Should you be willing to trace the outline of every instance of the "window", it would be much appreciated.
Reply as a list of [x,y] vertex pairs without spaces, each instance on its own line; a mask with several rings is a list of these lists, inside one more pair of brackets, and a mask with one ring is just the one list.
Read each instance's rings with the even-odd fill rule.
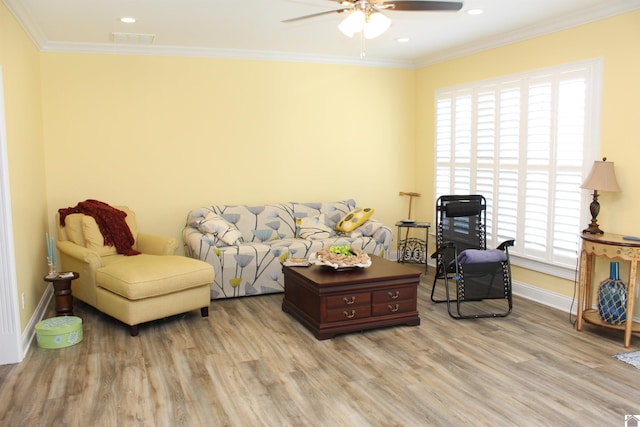
[[589,196],[580,186],[598,154],[601,60],[592,60],[438,90],[436,94],[435,177],[435,194],[483,194],[487,200],[487,246],[494,247],[506,239],[515,239],[515,245],[510,252],[514,264],[566,278],[573,278],[579,242],[578,233],[587,224]]

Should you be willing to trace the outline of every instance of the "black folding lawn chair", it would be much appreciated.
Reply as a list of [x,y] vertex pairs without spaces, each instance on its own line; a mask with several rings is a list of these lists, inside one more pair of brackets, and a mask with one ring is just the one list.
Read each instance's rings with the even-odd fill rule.
[[[438,198],[436,206],[436,251],[432,256],[436,261],[436,270],[431,295],[432,301],[439,303],[446,302],[449,314],[454,318],[504,317],[512,312],[512,290],[511,271],[508,248],[514,244],[514,240],[509,240],[502,243],[495,249],[486,250],[486,199],[481,195],[446,195]],[[443,282],[445,298],[436,298],[436,287]],[[455,284],[455,289],[449,288]]]

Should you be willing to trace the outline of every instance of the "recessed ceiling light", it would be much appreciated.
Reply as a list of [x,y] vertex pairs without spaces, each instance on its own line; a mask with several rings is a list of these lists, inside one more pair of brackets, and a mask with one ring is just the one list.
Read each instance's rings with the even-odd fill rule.
[[401,43],[405,43],[409,41],[410,40],[409,37],[399,37],[395,39],[397,41],[395,42]]
[[479,15],[483,13],[483,10],[481,9],[471,9],[466,12],[466,13],[470,15]]
[[136,19],[132,17],[125,16],[120,19],[121,22],[126,23],[135,23],[136,21]]

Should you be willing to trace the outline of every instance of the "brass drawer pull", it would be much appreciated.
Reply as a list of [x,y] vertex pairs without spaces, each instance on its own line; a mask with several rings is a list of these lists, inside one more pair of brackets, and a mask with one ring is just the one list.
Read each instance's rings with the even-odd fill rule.
[[392,292],[390,291],[389,290],[388,294],[391,299],[397,299],[399,296],[399,291]]
[[388,309],[392,312],[397,312],[399,309],[399,304],[396,303],[394,308],[392,305],[388,305]]
[[343,298],[344,302],[348,305],[351,305],[355,303],[356,299],[355,295],[354,297],[353,295],[350,300],[346,297]]
[[346,318],[350,319],[354,317],[356,313],[356,311],[355,310],[351,310],[351,313],[349,313],[346,311],[343,312]]

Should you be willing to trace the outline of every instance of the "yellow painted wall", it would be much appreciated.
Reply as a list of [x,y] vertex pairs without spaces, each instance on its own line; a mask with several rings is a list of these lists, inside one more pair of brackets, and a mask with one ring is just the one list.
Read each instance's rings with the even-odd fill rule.
[[[602,116],[600,142],[601,154],[614,162],[617,179],[622,191],[618,193],[603,193],[600,198],[601,210],[598,221],[603,230],[614,233],[640,236],[640,222],[637,217],[640,210],[640,181],[638,177],[638,162],[640,158],[640,85],[637,80],[640,75],[640,10],[541,37],[418,69],[416,82],[418,95],[416,162],[416,187],[425,196],[418,199],[417,214],[426,219],[434,219],[434,179],[433,175],[434,139],[434,97],[435,89],[592,58],[603,58]],[[573,294],[573,283],[528,270],[514,269],[514,280],[533,285],[569,296]],[[608,277],[608,269],[599,267],[595,277]]]
[[258,204],[287,201],[332,201],[354,197],[360,206],[375,207],[375,217],[389,224],[406,214],[406,202],[397,193],[413,186],[414,117],[414,70],[226,59],[51,53],[42,53],[44,115],[50,219],[57,209],[90,198],[127,205],[136,211],[141,231],[179,237],[189,209],[212,204]]
[[40,53],[36,47],[4,5],[0,3],[0,66],[2,67],[5,110],[7,145],[15,254],[18,298],[24,293],[24,307],[19,303],[21,324],[23,332],[26,327],[43,295],[46,285],[43,278],[47,271],[45,241],[44,237],[47,224],[47,197],[45,183],[45,168],[42,126],[40,75]]
[[[52,224],[55,211],[90,197],[131,206],[138,214],[141,231],[179,237],[187,211],[198,206],[217,203],[261,203],[283,201],[329,201],[354,196],[361,206],[376,207],[375,217],[390,225],[406,215],[408,199],[398,196],[398,191],[419,191],[423,196],[414,201],[414,218],[433,220],[433,94],[437,88],[595,57],[604,57],[602,152],[615,162],[622,193],[601,195],[600,225],[607,231],[640,235],[635,215],[640,202],[633,196],[638,185],[633,172],[640,149],[639,87],[635,81],[640,72],[640,11],[631,13],[417,70],[225,59],[53,53],[39,53],[4,5],[0,5],[0,63],[3,67],[11,185],[19,295],[24,292],[26,303],[20,317],[24,329],[45,289],[42,277],[46,270],[43,234]],[[514,279],[570,296],[573,284],[537,273],[517,270]]]

